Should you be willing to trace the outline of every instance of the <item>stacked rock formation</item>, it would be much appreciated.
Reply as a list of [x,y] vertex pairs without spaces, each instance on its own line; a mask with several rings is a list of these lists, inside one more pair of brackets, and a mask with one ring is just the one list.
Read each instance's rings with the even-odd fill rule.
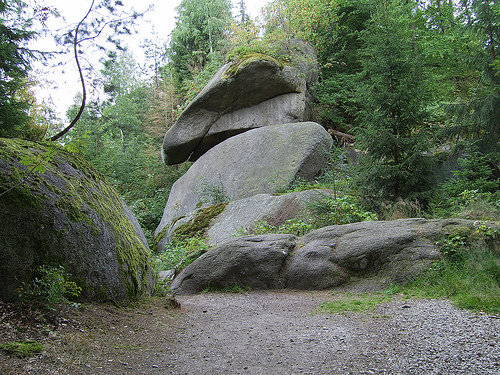
[[317,81],[317,64],[314,50],[305,42],[295,39],[288,47],[293,50],[294,64],[283,63],[269,56],[254,53],[246,55],[223,66],[183,112],[175,124],[165,135],[162,150],[163,161],[169,165],[180,163],[189,160],[194,162],[188,172],[176,182],[172,188],[161,222],[156,231],[158,251],[162,252],[175,229],[198,209],[214,203],[203,191],[202,186],[217,187],[231,202],[261,194],[271,194],[285,190],[296,179],[313,180],[320,170],[326,167],[332,143],[331,137],[320,124],[309,122],[311,101],[310,89]]

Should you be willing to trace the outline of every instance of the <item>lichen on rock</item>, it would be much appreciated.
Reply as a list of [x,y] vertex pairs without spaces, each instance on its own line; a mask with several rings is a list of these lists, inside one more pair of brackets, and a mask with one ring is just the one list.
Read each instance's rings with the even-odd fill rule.
[[83,289],[82,297],[86,299],[114,300],[120,303],[153,292],[155,279],[151,257],[146,240],[133,214],[107,180],[80,156],[67,151],[54,144],[28,142],[17,139],[0,139],[0,221],[3,225],[0,230],[0,299],[15,299],[15,290],[21,283],[30,281],[32,267],[48,258],[60,260]]

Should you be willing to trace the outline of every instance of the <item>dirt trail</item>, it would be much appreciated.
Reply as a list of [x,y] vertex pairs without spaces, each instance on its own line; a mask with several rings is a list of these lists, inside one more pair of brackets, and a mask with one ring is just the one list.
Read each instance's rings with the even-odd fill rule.
[[327,292],[254,291],[240,294],[207,293],[191,296],[178,297],[181,309],[165,308],[165,299],[155,298],[132,308],[118,308],[108,305],[91,305],[46,331],[30,327],[21,329],[22,323],[0,319],[0,343],[22,338],[36,338],[43,342],[46,351],[28,359],[14,359],[0,353],[0,374],[226,374],[495,374],[500,374],[500,319],[455,309],[446,301],[405,301],[395,298],[369,313],[326,314],[317,312],[319,306],[326,301],[337,297]]

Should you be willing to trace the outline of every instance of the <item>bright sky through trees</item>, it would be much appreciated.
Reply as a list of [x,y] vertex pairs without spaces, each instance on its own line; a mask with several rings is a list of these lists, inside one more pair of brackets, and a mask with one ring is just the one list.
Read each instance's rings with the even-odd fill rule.
[[[176,8],[182,0],[153,0],[147,1],[123,0],[125,7],[133,7],[136,12],[144,12],[150,3],[155,7],[143,17],[145,18],[139,21],[137,27],[138,34],[125,38],[125,43],[133,53],[135,59],[140,63],[143,58],[140,46],[146,38],[152,38],[152,31],[156,33],[161,40],[167,41],[170,34],[175,26]],[[53,81],[53,85],[47,84],[42,87],[38,95],[45,100],[52,99],[56,110],[62,117],[68,108],[74,101],[74,97],[80,90],[78,75],[72,56],[67,55],[64,62],[69,61],[69,64],[56,70],[50,69],[45,79]],[[65,20],[54,18],[50,19],[47,25],[50,30],[54,31],[67,25],[78,23],[86,13],[91,3],[91,0],[79,1],[55,0],[46,0],[42,2],[48,6],[57,8]],[[248,15],[253,19],[260,16],[260,10],[270,0],[245,0]],[[33,47],[42,50],[54,50],[54,45],[50,36],[44,39],[38,39]],[[237,15],[239,10],[238,5],[240,0],[233,0],[233,16]]]

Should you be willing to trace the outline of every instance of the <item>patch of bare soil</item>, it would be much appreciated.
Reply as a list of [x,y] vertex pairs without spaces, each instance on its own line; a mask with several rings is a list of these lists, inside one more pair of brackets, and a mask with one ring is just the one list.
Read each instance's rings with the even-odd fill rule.
[[152,298],[127,308],[98,304],[86,305],[73,312],[66,312],[52,325],[44,325],[34,319],[25,319],[15,306],[0,304],[0,344],[25,339],[36,339],[44,345],[44,351],[26,359],[17,359],[0,352],[0,374],[227,374],[500,374],[500,319],[482,314],[474,314],[453,308],[447,301],[404,301],[397,298],[381,305],[374,312],[337,314],[320,313],[317,308],[324,302],[339,297],[328,292],[253,291],[239,294],[206,293],[177,298],[181,308],[174,308],[166,298]]

